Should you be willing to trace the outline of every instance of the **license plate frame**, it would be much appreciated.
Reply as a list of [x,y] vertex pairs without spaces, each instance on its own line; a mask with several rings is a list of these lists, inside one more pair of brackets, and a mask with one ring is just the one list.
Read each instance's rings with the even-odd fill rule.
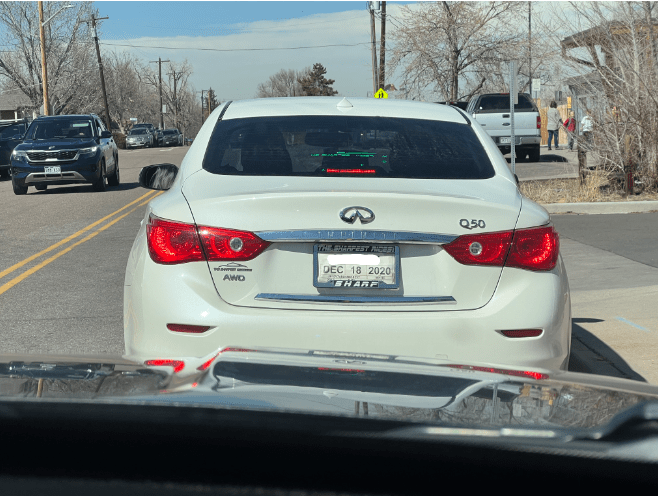
[[61,174],[61,166],[44,166],[44,173],[47,174]]
[[[400,265],[400,255],[399,246],[395,245],[379,244],[349,243],[334,243],[329,242],[314,244],[313,253],[313,286],[319,288],[350,289],[399,289],[401,276]],[[394,260],[393,265],[395,273],[394,283],[388,283],[374,277],[365,279],[355,279],[339,278],[323,282],[319,282],[319,253],[328,254],[372,254],[379,255],[394,255]],[[352,284],[348,286],[342,284],[345,281],[350,281],[359,282],[358,286]],[[354,247],[354,251],[347,250],[342,247]],[[336,285],[336,281],[341,281],[341,285]],[[370,283],[367,286],[362,284],[366,282]]]

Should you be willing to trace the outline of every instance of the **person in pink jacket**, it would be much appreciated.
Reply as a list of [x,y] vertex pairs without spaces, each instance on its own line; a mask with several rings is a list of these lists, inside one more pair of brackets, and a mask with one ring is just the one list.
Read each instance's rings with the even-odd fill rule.
[[563,126],[566,128],[568,136],[568,142],[569,150],[573,150],[574,139],[575,135],[576,122],[575,117],[575,112],[571,111],[568,118],[564,121]]

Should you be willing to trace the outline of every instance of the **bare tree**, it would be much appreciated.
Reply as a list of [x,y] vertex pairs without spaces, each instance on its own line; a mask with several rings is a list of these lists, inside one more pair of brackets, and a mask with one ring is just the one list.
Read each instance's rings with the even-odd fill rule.
[[527,31],[520,29],[521,2],[444,2],[420,3],[414,9],[404,6],[397,27],[390,35],[394,43],[389,64],[391,73],[398,68],[402,69],[404,88],[418,96],[428,89],[438,93],[443,100],[454,101],[466,99],[480,91],[491,78],[492,73],[502,74],[501,63],[517,58]]
[[270,76],[267,81],[258,85],[257,98],[276,97],[290,97],[303,96],[304,94],[299,79],[306,77],[311,71],[310,67],[301,71],[297,71],[293,69],[282,69],[274,75]]
[[[97,73],[97,68],[94,63],[92,43],[84,22],[92,12],[91,2],[77,2],[74,8],[61,10],[46,26],[45,33],[49,80],[52,106],[63,112],[71,109],[84,110],[95,107],[99,96],[94,90],[98,78],[92,79],[93,70]],[[36,2],[0,2],[0,44],[10,48],[0,54],[0,77],[4,77],[4,86],[21,90],[30,100],[35,109],[43,103],[42,86],[41,59],[38,16]],[[66,2],[44,2],[44,14],[46,19],[59,11]]]
[[594,139],[591,154],[604,170],[614,173],[622,173],[628,187],[632,176],[644,187],[658,187],[657,165],[658,159],[658,65],[655,42],[658,31],[658,21],[651,15],[655,7],[655,2],[615,2],[602,4],[595,2],[573,2],[569,4],[569,16],[557,8],[553,14],[554,22],[560,24],[563,30],[569,30],[569,35],[552,39],[554,46],[560,47],[564,63],[574,76],[568,81],[575,98],[574,105],[583,111],[590,110],[594,123]]

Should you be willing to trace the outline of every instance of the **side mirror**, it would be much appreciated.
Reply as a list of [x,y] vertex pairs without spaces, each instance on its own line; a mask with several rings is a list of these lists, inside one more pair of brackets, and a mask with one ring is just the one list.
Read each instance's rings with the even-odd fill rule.
[[105,130],[101,132],[101,136],[100,137],[104,139],[108,138],[112,138],[112,133],[109,131]]
[[174,181],[179,168],[172,164],[166,163],[162,164],[153,165],[142,168],[139,175],[139,183],[143,188],[158,190],[169,190]]

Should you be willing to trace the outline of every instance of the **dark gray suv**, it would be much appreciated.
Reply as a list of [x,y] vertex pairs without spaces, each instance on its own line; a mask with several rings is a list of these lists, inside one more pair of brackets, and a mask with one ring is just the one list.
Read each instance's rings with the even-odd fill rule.
[[120,184],[118,150],[112,136],[98,116],[90,115],[67,115],[40,117],[32,121],[24,137],[23,142],[15,147],[11,156],[11,175],[13,190],[16,195],[25,195],[31,185],[43,192],[49,185],[91,183],[96,191],[105,191],[107,184],[114,186]]

